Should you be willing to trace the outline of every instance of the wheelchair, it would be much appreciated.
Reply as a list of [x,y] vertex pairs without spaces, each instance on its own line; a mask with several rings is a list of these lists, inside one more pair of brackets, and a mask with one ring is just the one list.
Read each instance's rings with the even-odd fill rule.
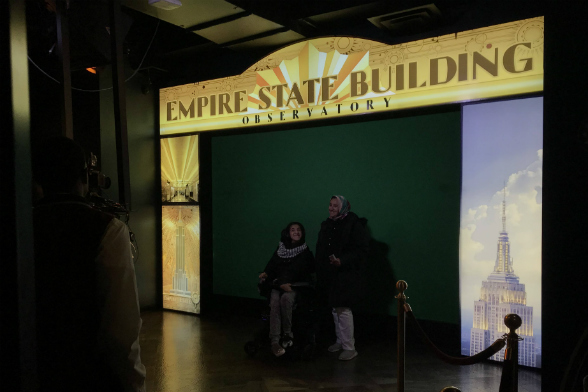
[[[306,360],[310,360],[314,358],[316,353],[316,338],[318,330],[318,323],[316,307],[316,295],[315,288],[308,282],[292,283],[292,289],[296,291],[297,295],[292,315],[292,331],[294,338],[284,337],[280,338],[280,344],[287,352],[279,358],[289,358],[295,360],[301,359]],[[254,335],[253,340],[246,342],[244,349],[247,355],[251,357],[255,357],[261,349],[266,349],[269,353],[271,345],[269,337],[270,325],[270,299],[272,287],[270,283],[262,280],[259,281],[258,288],[259,294],[267,299],[266,305],[261,313],[258,327]]]

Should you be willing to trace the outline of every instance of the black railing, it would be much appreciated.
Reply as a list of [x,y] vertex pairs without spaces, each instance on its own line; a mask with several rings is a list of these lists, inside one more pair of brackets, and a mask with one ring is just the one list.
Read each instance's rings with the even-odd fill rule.
[[[522,324],[521,318],[515,314],[508,314],[504,321],[510,332],[497,340],[490,346],[484,350],[470,357],[455,357],[447,355],[441,350],[431,341],[418,322],[410,306],[406,301],[407,297],[404,293],[408,286],[405,281],[399,280],[396,285],[399,293],[396,297],[398,301],[398,325],[397,392],[404,392],[405,370],[405,332],[406,316],[410,319],[424,342],[435,354],[440,359],[448,364],[461,366],[476,364],[494,355],[506,346],[502,375],[499,390],[499,392],[518,392],[518,343],[521,339],[515,332]],[[461,391],[455,387],[448,387],[441,390],[447,392],[453,391],[458,392]]]

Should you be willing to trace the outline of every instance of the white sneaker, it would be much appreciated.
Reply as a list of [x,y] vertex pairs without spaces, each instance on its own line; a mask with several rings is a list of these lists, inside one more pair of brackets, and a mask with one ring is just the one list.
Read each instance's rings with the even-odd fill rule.
[[336,352],[342,349],[342,344],[337,342],[332,345],[328,347],[328,351],[331,352]]
[[275,342],[277,343],[272,343],[272,352],[277,358],[285,353],[285,349],[280,346],[279,343]]
[[343,350],[343,352],[339,355],[338,359],[346,361],[346,360],[350,360],[356,357],[358,354],[356,350]]

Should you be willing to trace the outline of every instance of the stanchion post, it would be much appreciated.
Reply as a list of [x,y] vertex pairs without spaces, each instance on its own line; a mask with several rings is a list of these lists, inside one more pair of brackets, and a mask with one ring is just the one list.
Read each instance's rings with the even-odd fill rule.
[[520,339],[515,331],[522,325],[522,321],[519,315],[513,314],[509,314],[505,316],[504,323],[510,331],[506,337],[507,345],[505,352],[503,369],[499,392],[518,392],[518,343]]
[[408,286],[406,282],[402,280],[397,282],[396,287],[400,292],[396,297],[398,301],[397,330],[397,392],[404,392],[405,370],[405,319],[406,315],[404,306],[407,298],[404,293]]

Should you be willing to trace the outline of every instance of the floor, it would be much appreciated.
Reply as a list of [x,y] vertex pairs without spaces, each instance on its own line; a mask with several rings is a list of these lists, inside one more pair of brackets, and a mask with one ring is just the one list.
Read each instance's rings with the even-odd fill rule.
[[[258,392],[335,391],[397,391],[396,378],[396,348],[393,340],[364,339],[355,343],[360,356],[347,362],[337,360],[337,353],[328,353],[323,346],[311,361],[276,358],[265,348],[252,358],[244,352],[244,344],[251,339],[259,324],[259,319],[243,316],[203,318],[171,311],[152,311],[143,313],[143,326],[141,334],[142,359],[147,369],[147,391],[152,392],[228,391]],[[440,361],[425,347],[411,342],[407,347],[405,392],[437,392],[448,386],[455,386],[464,392],[499,391],[501,365],[489,362],[468,366],[451,366]],[[541,376],[537,370],[521,369],[519,373],[519,392],[540,392]]]

